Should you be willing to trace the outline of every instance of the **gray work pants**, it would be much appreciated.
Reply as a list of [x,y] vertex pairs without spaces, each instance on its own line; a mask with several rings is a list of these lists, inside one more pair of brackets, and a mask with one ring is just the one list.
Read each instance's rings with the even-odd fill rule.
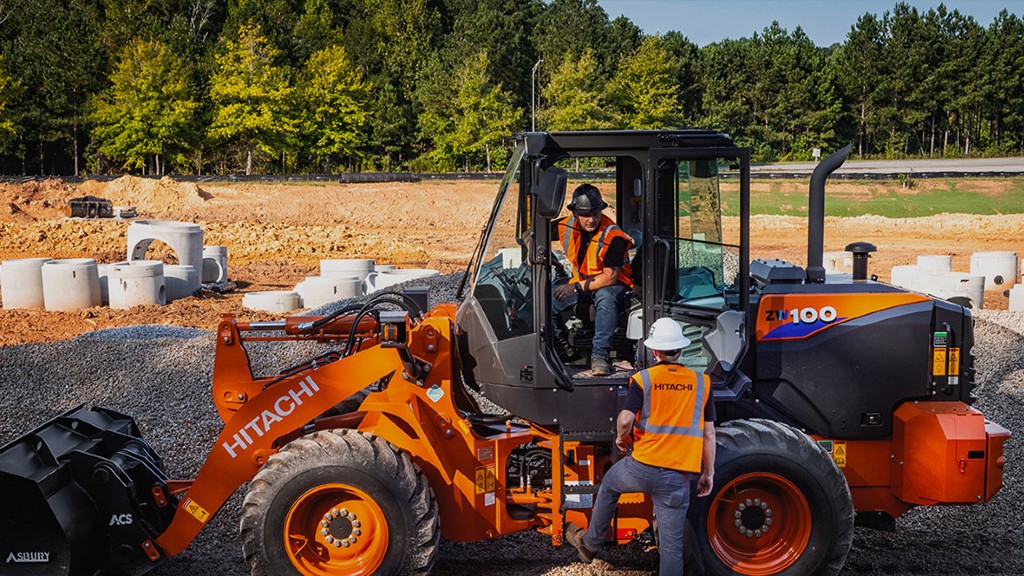
[[621,493],[644,492],[651,497],[658,526],[660,563],[658,576],[680,576],[684,573],[683,564],[683,532],[689,501],[691,474],[647,465],[637,461],[630,455],[616,462],[604,477],[597,496],[589,526],[582,539],[589,549],[596,551],[602,548],[616,510]]

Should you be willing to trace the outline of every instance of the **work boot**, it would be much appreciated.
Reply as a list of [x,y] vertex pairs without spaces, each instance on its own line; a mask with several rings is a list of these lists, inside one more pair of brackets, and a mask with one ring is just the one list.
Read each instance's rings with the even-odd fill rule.
[[591,550],[584,544],[583,539],[584,531],[580,530],[575,524],[569,523],[565,526],[564,533],[564,540],[577,549],[578,555],[581,561],[586,564],[591,564],[595,556],[595,552]]
[[611,365],[608,359],[603,357],[595,356],[591,358],[591,374],[595,376],[609,376],[612,372]]

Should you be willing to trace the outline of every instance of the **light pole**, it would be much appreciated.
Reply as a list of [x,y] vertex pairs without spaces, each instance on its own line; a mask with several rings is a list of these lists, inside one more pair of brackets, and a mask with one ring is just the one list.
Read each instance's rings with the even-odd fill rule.
[[539,67],[543,60],[544,59],[539,59],[533,67],[531,75],[531,132],[535,132],[535,109],[536,99],[535,90],[536,74]]

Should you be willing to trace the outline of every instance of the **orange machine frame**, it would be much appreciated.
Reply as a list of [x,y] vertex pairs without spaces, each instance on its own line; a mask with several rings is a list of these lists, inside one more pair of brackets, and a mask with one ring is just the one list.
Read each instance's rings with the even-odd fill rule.
[[[245,340],[339,340],[352,328],[351,316],[338,319],[311,336],[297,329],[299,322],[310,322],[311,318],[287,319],[282,336],[242,338],[242,332],[251,327],[226,314],[218,326],[213,383],[214,402],[225,425],[195,480],[173,482],[171,490],[182,495],[171,525],[147,549],[151,556],[172,556],[184,550],[238,487],[253,478],[268,458],[289,441],[317,429],[347,427],[373,433],[407,452],[429,479],[442,516],[459,520],[440,523],[443,537],[455,541],[479,541],[533,528],[550,536],[554,545],[560,545],[564,519],[586,526],[591,509],[564,504],[562,476],[568,485],[597,485],[610,457],[595,455],[593,446],[563,441],[554,430],[508,421],[490,432],[478,433],[456,405],[456,394],[466,394],[452,383],[452,334],[455,305],[445,303],[408,328],[408,353],[431,367],[422,380],[410,378],[398,347],[385,347],[374,333],[376,320],[361,321],[355,332],[360,338],[352,355],[321,358],[281,375],[254,377],[244,345]],[[552,488],[504,486],[508,456],[517,447],[532,443],[552,453]],[[612,539],[625,543],[649,527],[650,505],[641,494],[624,496]],[[349,396],[370,386],[375,386],[355,413],[317,419]],[[506,503],[533,506],[535,513],[525,518],[512,516]]]

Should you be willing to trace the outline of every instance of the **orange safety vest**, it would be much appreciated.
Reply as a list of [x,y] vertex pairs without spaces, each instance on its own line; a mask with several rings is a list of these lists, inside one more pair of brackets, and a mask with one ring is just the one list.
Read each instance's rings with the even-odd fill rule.
[[[576,264],[581,240],[582,230],[576,223],[575,214],[569,217],[560,233],[564,251],[572,266],[572,282],[579,282],[584,279],[593,277],[600,273],[603,268],[602,263],[612,241],[616,238],[624,238],[627,242],[627,250],[633,246],[631,238],[624,232],[608,217],[602,214],[601,221],[589,243],[582,267],[578,269]],[[627,257],[619,271],[617,281],[632,289],[633,286],[630,264]]]
[[631,383],[641,386],[644,394],[644,403],[641,412],[636,415],[634,430],[635,441],[633,451],[633,458],[648,465],[690,472],[700,472],[703,452],[704,426],[704,408],[710,394],[710,381],[707,376],[680,365],[665,363],[643,370],[631,376]]

